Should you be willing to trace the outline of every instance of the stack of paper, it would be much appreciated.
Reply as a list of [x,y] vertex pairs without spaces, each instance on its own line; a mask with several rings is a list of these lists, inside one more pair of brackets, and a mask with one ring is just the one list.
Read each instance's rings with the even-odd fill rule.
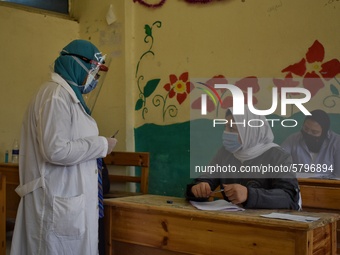
[[238,206],[226,201],[226,200],[221,199],[219,200],[212,201],[206,202],[200,202],[190,201],[191,204],[195,207],[200,210],[213,211],[219,210],[230,211],[243,211],[244,209]]

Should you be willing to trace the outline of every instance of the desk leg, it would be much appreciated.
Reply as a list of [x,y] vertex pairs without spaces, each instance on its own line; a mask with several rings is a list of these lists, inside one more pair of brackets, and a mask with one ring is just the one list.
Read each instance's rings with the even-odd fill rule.
[[296,232],[296,241],[295,254],[298,255],[313,255],[313,231],[311,230],[307,232],[301,231]]
[[331,253],[332,255],[336,255],[337,253],[337,226],[339,221],[336,221],[331,224]]
[[112,218],[111,207],[107,206],[104,206],[104,217],[105,235],[105,239],[106,245],[105,252],[106,250],[106,255],[112,255],[112,229],[111,231],[112,225]]

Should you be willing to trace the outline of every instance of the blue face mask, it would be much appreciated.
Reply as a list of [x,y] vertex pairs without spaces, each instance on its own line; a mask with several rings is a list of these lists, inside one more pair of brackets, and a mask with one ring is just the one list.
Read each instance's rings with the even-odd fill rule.
[[224,131],[222,137],[223,145],[227,151],[233,153],[239,150],[242,146],[243,145],[239,143],[238,134],[239,133],[228,132]]
[[86,94],[92,92],[90,91],[94,90],[98,83],[98,80],[94,80],[96,79],[92,80],[89,84],[86,84],[80,87],[80,90],[82,94]]

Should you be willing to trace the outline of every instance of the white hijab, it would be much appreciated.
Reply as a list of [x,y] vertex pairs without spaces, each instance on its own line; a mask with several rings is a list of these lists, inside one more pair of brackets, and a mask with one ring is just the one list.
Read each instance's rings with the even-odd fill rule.
[[[246,160],[252,159],[257,157],[261,155],[266,151],[271,148],[279,145],[273,143],[274,136],[268,122],[264,116],[256,115],[250,112],[247,106],[245,105],[244,115],[232,115],[236,123],[242,123],[242,124],[237,124],[238,131],[242,142],[242,148],[234,153],[234,156],[242,162]],[[228,109],[233,113],[233,108]],[[252,121],[248,123],[249,119]],[[244,126],[243,122],[245,122]]]

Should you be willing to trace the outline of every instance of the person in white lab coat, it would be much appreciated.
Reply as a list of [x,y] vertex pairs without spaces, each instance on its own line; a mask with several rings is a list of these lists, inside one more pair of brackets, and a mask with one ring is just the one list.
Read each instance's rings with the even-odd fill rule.
[[117,139],[100,136],[95,120],[91,117],[90,112],[83,98],[83,94],[95,89],[100,72],[109,70],[104,64],[104,58],[96,47],[90,42],[83,40],[75,40],[65,47],[55,62],[51,80],[42,86],[27,109],[22,125],[19,165],[20,184],[16,190],[21,197],[12,240],[11,255],[98,255],[98,219],[99,215],[98,196],[98,170],[97,159],[104,157],[114,149]]

